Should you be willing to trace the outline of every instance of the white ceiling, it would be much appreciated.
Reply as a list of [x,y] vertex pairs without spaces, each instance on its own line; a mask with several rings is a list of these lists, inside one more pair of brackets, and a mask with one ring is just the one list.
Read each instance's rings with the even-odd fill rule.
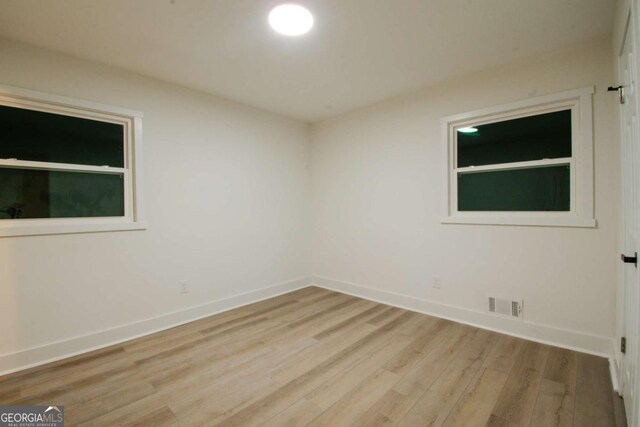
[[267,13],[279,0],[0,0],[0,36],[33,44],[132,70],[147,75],[215,94],[306,121],[314,121],[457,76],[587,40],[607,36],[612,28],[614,0],[297,0],[313,12],[316,25],[309,34],[294,39],[275,34],[268,26]]

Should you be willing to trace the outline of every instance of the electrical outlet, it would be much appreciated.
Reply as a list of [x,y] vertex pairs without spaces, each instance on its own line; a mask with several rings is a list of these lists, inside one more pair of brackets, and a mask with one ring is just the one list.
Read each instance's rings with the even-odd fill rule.
[[442,285],[442,278],[438,276],[434,276],[433,279],[432,289],[441,289]]
[[178,288],[179,294],[185,294],[189,293],[190,289],[189,288],[189,281],[187,280],[181,280]]

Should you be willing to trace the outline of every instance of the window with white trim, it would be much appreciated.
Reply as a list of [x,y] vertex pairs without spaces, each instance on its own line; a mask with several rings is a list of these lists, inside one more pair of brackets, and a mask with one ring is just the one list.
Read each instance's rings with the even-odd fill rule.
[[443,145],[446,166],[445,213],[442,223],[594,227],[593,184],[592,88],[590,87],[442,118]]
[[145,228],[141,205],[142,191],[141,174],[142,114],[134,111],[16,88],[0,86],[0,236],[9,236],[140,229]]

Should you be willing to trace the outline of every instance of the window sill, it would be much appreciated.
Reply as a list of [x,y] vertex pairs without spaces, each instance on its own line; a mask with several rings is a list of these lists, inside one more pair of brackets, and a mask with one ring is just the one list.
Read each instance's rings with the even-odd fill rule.
[[69,234],[86,233],[109,232],[121,231],[144,230],[147,228],[147,223],[143,221],[133,222],[108,222],[103,222],[56,224],[51,223],[47,224],[10,224],[4,225],[0,224],[0,237],[12,237],[27,236],[46,235]]
[[573,217],[546,217],[524,216],[519,216],[473,215],[458,215],[446,217],[440,223],[447,224],[464,224],[487,225],[531,226],[562,227],[571,227],[594,228],[597,226],[597,221],[593,219]]

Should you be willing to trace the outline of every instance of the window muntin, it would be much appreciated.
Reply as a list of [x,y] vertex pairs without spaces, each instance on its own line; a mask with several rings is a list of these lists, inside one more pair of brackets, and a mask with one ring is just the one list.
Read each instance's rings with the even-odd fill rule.
[[40,92],[0,85],[0,139],[0,236],[14,236],[146,229],[142,202],[142,113],[130,110]]
[[[594,89],[590,87],[442,118],[445,171],[444,223],[512,225],[534,225],[595,227],[593,199],[593,139],[592,96]],[[492,137],[487,140],[473,139],[474,129]],[[486,150],[478,149],[482,145],[486,146]]]

